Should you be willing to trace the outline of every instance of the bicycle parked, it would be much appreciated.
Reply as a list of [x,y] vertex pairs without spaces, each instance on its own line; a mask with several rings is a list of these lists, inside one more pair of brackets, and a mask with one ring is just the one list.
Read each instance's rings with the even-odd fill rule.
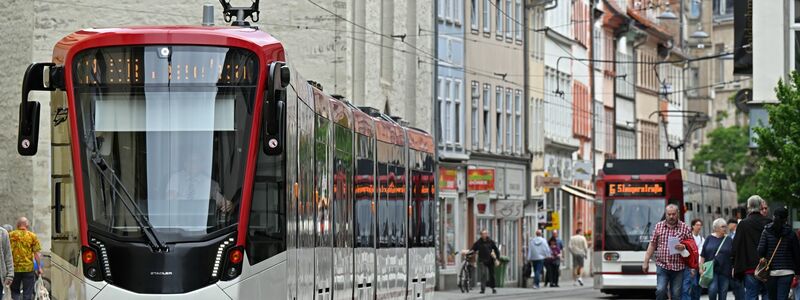
[[461,264],[459,273],[458,278],[458,285],[462,293],[469,293],[469,290],[472,284],[472,274],[474,267],[472,264],[475,252],[471,250],[466,250],[462,252],[461,259]]

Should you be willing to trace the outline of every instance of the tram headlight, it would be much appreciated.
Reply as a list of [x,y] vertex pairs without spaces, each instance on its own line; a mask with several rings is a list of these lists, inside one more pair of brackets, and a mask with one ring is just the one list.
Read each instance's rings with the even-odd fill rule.
[[93,267],[89,267],[87,270],[87,276],[91,278],[96,278],[97,274],[97,269]]
[[604,259],[607,261],[618,261],[620,257],[620,256],[618,253],[614,252],[609,252],[604,254]]

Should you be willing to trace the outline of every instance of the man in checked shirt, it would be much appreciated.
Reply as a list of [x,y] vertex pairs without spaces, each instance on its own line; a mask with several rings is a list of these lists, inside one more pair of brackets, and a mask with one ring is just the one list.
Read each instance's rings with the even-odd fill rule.
[[668,298],[667,291],[668,285],[671,296],[671,299],[681,299],[682,286],[684,270],[686,266],[682,258],[681,251],[688,255],[685,246],[679,242],[674,246],[675,250],[672,255],[668,245],[670,239],[676,239],[680,241],[691,237],[691,232],[689,227],[683,222],[679,220],[679,207],[673,203],[666,206],[665,220],[656,224],[652,238],[647,249],[642,267],[643,272],[647,274],[649,267],[650,259],[655,252],[655,259],[657,267],[656,274],[657,278],[656,299],[660,300],[664,300]]

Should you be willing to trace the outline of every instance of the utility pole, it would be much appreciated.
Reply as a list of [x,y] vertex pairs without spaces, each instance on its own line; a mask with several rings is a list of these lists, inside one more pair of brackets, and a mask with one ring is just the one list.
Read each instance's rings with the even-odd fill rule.
[[596,178],[596,159],[595,148],[597,136],[596,135],[596,127],[595,116],[597,112],[595,110],[595,91],[594,48],[594,19],[595,0],[589,0],[589,10],[590,8],[589,16],[590,20],[589,25],[589,49],[588,53],[589,59],[589,72],[590,98],[592,130],[591,133],[591,147],[590,151],[592,166],[592,187],[594,187]]

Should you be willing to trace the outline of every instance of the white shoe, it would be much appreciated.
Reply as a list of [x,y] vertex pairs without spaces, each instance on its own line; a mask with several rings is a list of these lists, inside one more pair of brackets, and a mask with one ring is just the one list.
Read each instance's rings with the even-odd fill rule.
[[581,278],[580,278],[577,280],[580,285],[581,286],[585,285],[584,284]]

